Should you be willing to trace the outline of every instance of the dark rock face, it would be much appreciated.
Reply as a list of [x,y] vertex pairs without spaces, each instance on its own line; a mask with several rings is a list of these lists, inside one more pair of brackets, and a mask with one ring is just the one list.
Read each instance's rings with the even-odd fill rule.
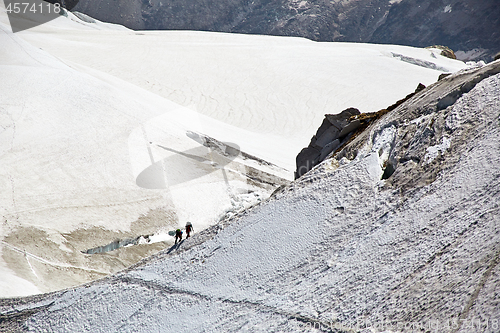
[[455,51],[462,51],[460,59],[475,58],[491,61],[500,48],[500,7],[497,0],[404,0],[400,2],[383,0],[353,0],[337,1],[315,0],[304,1],[294,0],[197,0],[188,2],[181,0],[133,0],[116,2],[109,0],[81,0],[75,9],[103,21],[122,24],[133,29],[178,30],[197,30],[304,37],[317,41],[339,41],[385,43],[425,47],[435,44],[448,46]]
[[83,0],[85,1],[80,1],[74,10],[88,15],[96,19],[106,22],[120,24],[133,29],[145,29],[146,27],[144,21],[142,10],[141,1],[136,0],[126,1],[98,0]]
[[122,24],[133,29],[180,30],[197,30],[305,37],[317,41],[368,41],[374,31],[383,20],[391,5],[387,0],[357,0],[337,1],[315,0],[306,1],[292,0],[279,0],[275,1],[265,0],[199,0],[187,2],[182,0],[133,0],[117,3],[110,0],[81,0],[76,10],[82,12],[103,21]]
[[500,50],[500,3],[496,0],[434,0],[430,1],[414,0],[405,0],[392,6],[383,24],[376,28],[369,42],[380,43],[387,43],[418,46],[422,47],[427,45],[438,44],[447,46],[456,51],[465,51],[477,49],[476,55],[456,55],[463,60],[476,57],[489,61],[493,59],[494,54]]
[[359,110],[354,108],[350,108],[343,111],[339,114],[334,115],[330,114],[325,115],[323,122],[311,140],[310,144],[299,153],[296,158],[296,165],[295,178],[297,179],[317,165],[344,143],[347,141],[350,133],[360,127],[361,123],[358,119],[351,120],[351,117],[361,114]]
[[[385,109],[380,110],[376,112],[360,114],[359,110],[355,108],[350,108],[343,111],[339,114],[327,114],[321,125],[311,140],[309,146],[301,150],[296,159],[296,164],[295,179],[299,178],[326,159],[336,151],[341,150],[335,157],[339,160],[344,157],[354,158],[357,152],[344,149],[344,146],[354,139],[359,133],[364,131],[371,123],[399,106],[427,87],[420,83],[413,93],[409,94],[404,98],[389,106]],[[394,171],[393,166],[389,163],[386,167],[383,180],[389,178]],[[456,94],[454,99],[449,99],[449,102],[454,103],[460,94]],[[442,99],[446,102],[448,99]]]

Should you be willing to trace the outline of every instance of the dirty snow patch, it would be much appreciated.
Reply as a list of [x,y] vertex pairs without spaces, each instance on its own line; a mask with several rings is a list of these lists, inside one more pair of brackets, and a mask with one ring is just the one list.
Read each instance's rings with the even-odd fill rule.
[[444,152],[450,148],[451,143],[451,139],[443,136],[441,144],[433,146],[427,148],[427,152],[425,156],[424,157],[424,165],[428,164],[434,160],[439,154]]

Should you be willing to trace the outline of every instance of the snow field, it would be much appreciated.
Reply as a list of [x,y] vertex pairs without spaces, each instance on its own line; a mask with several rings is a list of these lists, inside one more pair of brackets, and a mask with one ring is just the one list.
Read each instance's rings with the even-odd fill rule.
[[[383,123],[371,131],[376,143],[366,145],[366,154],[359,154],[356,159],[332,171],[324,163],[290,188],[227,227],[213,239],[173,256],[154,258],[144,265],[98,284],[61,293],[47,310],[30,318],[27,323],[33,331],[49,327],[55,331],[84,331],[88,329],[135,331],[168,330],[195,331],[307,331],[307,327],[355,327],[361,323],[379,323],[388,316],[394,316],[402,326],[413,324],[428,325],[431,318],[434,326],[441,325],[467,302],[468,290],[477,283],[484,269],[467,261],[472,255],[481,258],[495,248],[498,240],[498,174],[500,124],[487,125],[498,118],[498,87],[500,80],[498,75],[481,83],[452,107],[447,117],[456,127],[454,142],[460,144],[462,128],[455,121],[459,115],[464,122],[482,110],[483,120],[477,127],[478,140],[467,142],[468,153],[462,156],[456,167],[439,176],[434,183],[421,188],[402,201],[396,191],[380,190],[380,183],[370,170],[376,165],[372,154],[393,141],[393,129]],[[422,307],[433,306],[434,302],[447,305],[422,313]],[[475,306],[472,315],[485,315]],[[424,264],[434,257],[436,261],[432,266]],[[481,292],[480,301],[488,295]],[[359,198],[373,198],[367,201]]]
[[[399,60],[393,53],[433,62],[452,71],[463,68],[465,64],[438,56],[432,57],[432,51],[389,45],[315,43],[303,39],[180,31],[136,32],[103,23],[84,23],[70,13],[46,24],[18,34],[10,33],[4,9],[0,6],[0,90],[1,131],[0,210],[5,222],[2,226],[2,271],[13,278],[0,291],[1,296],[25,295],[77,285],[95,278],[79,268],[111,273],[132,263],[122,251],[115,256],[85,257],[79,251],[110,243],[114,238],[154,234],[161,239],[168,230],[192,221],[198,233],[221,218],[257,203],[271,193],[274,187],[250,182],[246,174],[253,170],[290,180],[293,174],[295,156],[307,143],[326,113],[336,113],[352,105],[363,111],[373,111],[387,106],[414,90],[419,82],[433,83],[441,72]],[[209,136],[275,165],[271,166],[238,156],[234,158],[221,158],[189,136],[191,132]],[[291,256],[301,235],[311,241],[315,236],[298,232],[287,235],[293,239],[286,250]],[[373,155],[371,177],[376,179],[385,157]],[[33,265],[6,243],[46,261]],[[71,277],[45,262],[71,266]],[[265,254],[271,250],[269,242],[260,242]],[[22,237],[33,232],[35,241]],[[221,281],[208,279],[214,286]],[[249,269],[258,263],[248,261]]]

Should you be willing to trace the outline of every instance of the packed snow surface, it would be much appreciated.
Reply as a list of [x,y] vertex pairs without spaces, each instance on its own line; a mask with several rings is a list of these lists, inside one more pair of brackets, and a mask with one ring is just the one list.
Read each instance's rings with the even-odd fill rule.
[[[116,272],[172,243],[173,239],[163,242],[154,241],[117,250],[109,254],[90,256],[81,252],[123,238],[152,235],[151,240],[163,239],[166,232],[192,221],[197,232],[260,202],[280,185],[292,180],[296,153],[307,144],[326,113],[337,113],[352,105],[362,111],[374,111],[386,107],[414,90],[418,83],[431,84],[443,70],[452,72],[464,68],[465,64],[433,54],[430,50],[398,46],[339,43],[317,43],[298,38],[237,35],[188,31],[138,32],[99,22],[87,23],[70,13],[33,29],[16,34],[11,32],[3,5],[0,9],[0,185],[0,210],[2,217],[0,228],[0,296],[28,295],[73,286]],[[281,257],[270,270],[295,264],[301,257],[285,259],[304,241],[314,236],[296,228],[309,213],[297,207],[296,218],[283,233],[271,230],[257,242],[265,254],[274,245],[265,237],[289,237],[284,249],[277,247],[273,255]],[[230,291],[216,277],[207,275],[206,283]],[[313,220],[320,221],[330,214],[319,206]],[[258,264],[250,260],[244,264],[250,269]],[[378,167],[374,167],[369,177],[378,176]],[[373,165],[382,163],[373,155]],[[253,245],[237,242],[244,248]]]
[[[157,331],[206,332],[314,332],[327,331],[354,332],[411,332],[420,331],[453,332],[496,332],[500,318],[498,299],[500,283],[500,168],[500,61],[495,66],[460,73],[421,92],[369,128],[345,149],[358,149],[357,157],[339,164],[334,159],[326,161],[264,202],[114,276],[85,286],[31,299],[2,302],[1,314],[17,316],[25,312],[24,329],[29,331],[76,332],[94,331],[147,332]],[[388,181],[380,179],[386,161],[409,153],[415,159],[402,162]],[[429,148],[441,141],[443,131],[449,134],[449,147],[430,163],[422,160]],[[445,109],[438,109],[438,101],[466,86],[471,88]],[[403,190],[406,176],[417,171],[423,183],[417,183],[410,189]],[[435,179],[425,178],[436,173]]]

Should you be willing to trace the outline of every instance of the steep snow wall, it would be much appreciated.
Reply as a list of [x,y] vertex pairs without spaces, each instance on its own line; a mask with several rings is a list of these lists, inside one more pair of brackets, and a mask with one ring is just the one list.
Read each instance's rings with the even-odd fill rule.
[[[500,61],[484,67],[462,71],[428,87],[374,123],[332,158],[323,162],[291,185],[277,192],[267,201],[133,267],[116,275],[88,285],[47,295],[1,301],[0,312],[4,327],[22,330],[64,332],[107,331],[260,332],[332,331],[337,332],[410,332],[420,331],[459,332],[497,332],[500,319],[498,296],[500,288],[500,93]],[[394,171],[388,179],[381,179],[388,162],[393,164]],[[446,106],[440,102],[455,95]]]

